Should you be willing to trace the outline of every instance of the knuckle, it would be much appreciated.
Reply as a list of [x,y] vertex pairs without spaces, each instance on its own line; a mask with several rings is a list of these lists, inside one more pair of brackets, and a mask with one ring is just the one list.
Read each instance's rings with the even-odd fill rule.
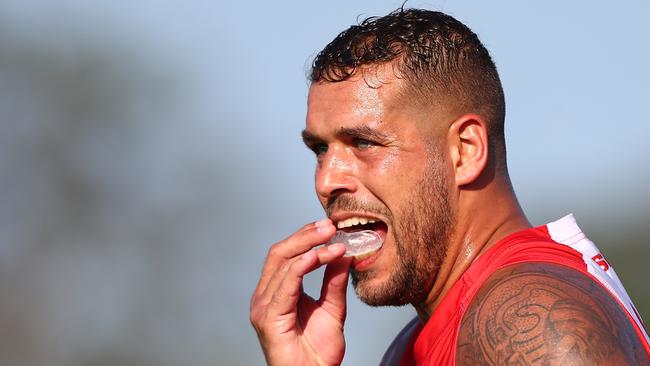
[[256,310],[252,309],[249,315],[249,320],[251,324],[255,327],[256,327],[258,320],[258,313]]
[[280,257],[281,247],[281,242],[279,242],[271,245],[268,252],[268,256],[269,258]]
[[256,296],[253,296],[252,300],[251,298],[251,301],[249,309],[250,314],[251,322],[253,322],[253,320],[257,318],[257,314],[259,313],[259,306],[258,301]]
[[270,259],[274,259],[279,257],[280,255],[280,243],[274,243],[269,249],[269,251],[266,257],[267,257],[267,261]]
[[287,270],[287,271],[293,275],[297,275],[301,273],[302,271],[301,267],[302,266],[298,265],[299,261],[294,261],[294,262],[290,264]]
[[255,328],[259,322],[260,318],[259,314],[259,310],[255,308],[251,308],[249,316],[249,319],[251,323]]
[[265,312],[265,308],[266,307],[254,305],[256,306],[252,306],[250,310],[249,319],[254,328],[259,329],[261,328],[264,322],[265,315],[266,311]]
[[259,306],[259,296],[257,290],[251,297],[250,303],[249,305],[251,312],[257,307]]
[[269,247],[268,254],[270,256],[276,254],[278,250],[278,243],[274,243]]

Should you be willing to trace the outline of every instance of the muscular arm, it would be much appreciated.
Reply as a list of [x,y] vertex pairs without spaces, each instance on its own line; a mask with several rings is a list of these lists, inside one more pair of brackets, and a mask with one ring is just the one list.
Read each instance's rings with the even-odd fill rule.
[[459,365],[650,365],[650,361],[636,332],[623,309],[606,289],[587,276],[566,267],[545,263],[527,263],[511,266],[496,272],[481,288],[467,310],[460,328],[456,360]]

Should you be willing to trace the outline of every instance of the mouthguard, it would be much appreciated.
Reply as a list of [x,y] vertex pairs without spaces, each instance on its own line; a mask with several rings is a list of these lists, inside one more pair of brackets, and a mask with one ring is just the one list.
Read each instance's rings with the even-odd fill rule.
[[383,241],[379,235],[375,231],[369,230],[362,230],[353,232],[337,231],[333,238],[325,245],[330,245],[336,243],[344,243],[346,246],[346,252],[344,256],[346,257],[363,255],[378,250],[383,245]]

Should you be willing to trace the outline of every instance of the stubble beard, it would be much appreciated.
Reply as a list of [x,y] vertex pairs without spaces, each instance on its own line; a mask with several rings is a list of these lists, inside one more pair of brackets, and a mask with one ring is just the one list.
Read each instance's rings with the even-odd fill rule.
[[393,235],[397,254],[394,267],[390,269],[390,278],[378,284],[370,284],[375,276],[373,271],[356,271],[351,269],[352,283],[359,299],[370,306],[397,306],[424,302],[432,287],[445,254],[455,222],[454,212],[449,201],[448,189],[446,176],[441,172],[442,162],[430,161],[424,176],[407,202],[412,202],[402,210],[398,222],[393,221]]

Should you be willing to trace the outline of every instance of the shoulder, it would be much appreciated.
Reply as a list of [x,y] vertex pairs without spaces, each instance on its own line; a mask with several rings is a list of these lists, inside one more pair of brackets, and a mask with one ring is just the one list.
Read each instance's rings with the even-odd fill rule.
[[650,364],[642,342],[624,310],[604,287],[585,274],[562,265],[547,263],[525,263],[507,267],[497,271],[484,283],[468,307],[460,327],[456,360],[458,364],[542,364],[546,365],[583,364]]

